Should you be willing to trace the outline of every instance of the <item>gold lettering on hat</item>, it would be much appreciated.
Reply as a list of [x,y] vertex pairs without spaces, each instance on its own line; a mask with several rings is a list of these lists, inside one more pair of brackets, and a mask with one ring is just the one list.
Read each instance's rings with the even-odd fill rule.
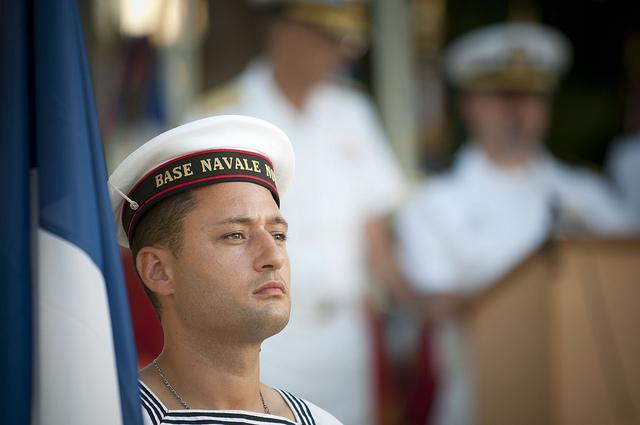
[[162,173],[158,174],[154,176],[155,183],[157,188],[169,182],[180,179],[184,177],[193,175],[192,167],[192,163],[186,163],[175,167]]
[[212,171],[211,160],[209,157],[208,159],[204,160],[200,160],[201,168],[201,170],[203,173],[209,171],[209,172]]
[[240,158],[236,158],[235,161],[235,169],[238,170],[245,170],[245,167],[244,167],[241,159]]
[[173,179],[177,179],[175,180],[182,178],[183,175],[182,170],[180,166],[177,166],[172,169],[172,175]]
[[265,164],[266,172],[267,177],[269,177],[272,181],[276,182],[275,173],[273,170],[269,165]]
[[171,175],[170,171],[168,170],[164,172],[164,179],[163,184],[167,184],[165,183],[170,182],[174,181],[174,179]]
[[193,175],[193,172],[191,168],[192,167],[192,163],[186,163],[182,165],[184,177]]
[[204,173],[219,170],[237,170],[252,171],[258,173],[262,173],[260,161],[256,160],[251,160],[244,158],[223,156],[222,161],[217,157],[213,158],[213,165],[210,158],[200,160],[201,171]]
[[[234,156],[223,156],[219,157],[207,158],[199,160],[201,173],[214,172],[219,170],[224,171],[238,171],[253,172],[264,175],[276,183],[275,171],[268,164],[264,164],[265,170],[263,173],[261,161],[249,158],[242,158]],[[154,180],[156,189],[162,186],[189,176],[193,176],[192,162],[182,164],[178,165],[154,175]]]

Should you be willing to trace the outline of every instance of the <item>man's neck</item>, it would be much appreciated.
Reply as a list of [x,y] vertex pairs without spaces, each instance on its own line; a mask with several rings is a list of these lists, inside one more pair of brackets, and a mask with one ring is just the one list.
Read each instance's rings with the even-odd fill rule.
[[[259,368],[259,344],[231,343],[226,339],[216,342],[211,340],[206,343],[190,341],[165,335],[164,349],[157,359],[159,365],[170,384],[190,408],[218,410],[246,410],[261,411]],[[177,398],[168,389],[154,365],[148,365],[141,373],[141,379],[152,388],[168,407],[183,408]]]
[[529,155],[507,155],[495,152],[485,151],[488,158],[493,164],[500,168],[513,170],[526,168],[530,166],[534,161],[533,157]]
[[528,149],[510,150],[495,148],[487,144],[477,143],[489,161],[497,167],[508,170],[516,170],[525,169],[533,165],[538,160],[540,152],[535,149]]

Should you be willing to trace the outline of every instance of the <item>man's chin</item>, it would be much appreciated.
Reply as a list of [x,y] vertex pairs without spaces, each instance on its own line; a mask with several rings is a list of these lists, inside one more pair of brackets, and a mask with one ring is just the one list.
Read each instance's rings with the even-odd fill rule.
[[288,323],[290,318],[290,309],[279,305],[280,308],[270,308],[269,311],[264,311],[260,314],[259,314],[254,327],[259,333],[260,338],[265,339],[275,335],[282,331]]
[[273,336],[281,332],[285,328],[288,323],[290,318],[290,314],[288,313],[284,314],[277,316],[272,318],[271,322],[271,326],[272,332],[268,337]]

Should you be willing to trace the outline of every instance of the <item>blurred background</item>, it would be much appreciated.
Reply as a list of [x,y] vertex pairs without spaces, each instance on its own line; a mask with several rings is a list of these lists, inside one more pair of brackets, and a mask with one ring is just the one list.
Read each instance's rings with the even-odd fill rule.
[[[591,0],[559,3],[550,1],[494,0],[483,2],[482,7],[470,0],[372,1],[372,42],[366,54],[346,71],[372,95],[402,160],[417,168],[437,165],[449,155],[462,138],[460,125],[449,115],[450,107],[441,67],[441,53],[446,43],[464,32],[487,24],[513,19],[536,21],[556,27],[567,35],[574,47],[574,62],[555,96],[556,111],[546,144],[561,158],[598,168],[602,166],[607,148],[617,135],[638,128],[640,39],[639,7],[637,3]],[[243,1],[226,0],[182,2],[178,0],[96,1],[81,2],[101,121],[107,147],[119,144],[121,127],[156,126],[166,128],[180,121],[187,108],[202,93],[228,80],[241,71],[263,46],[264,24],[252,6]]]
[[[628,188],[616,187],[615,148],[640,131],[640,3],[591,0],[561,2],[544,0],[374,0],[362,2],[367,12],[366,47],[319,79],[338,81],[371,105],[385,153],[372,160],[382,181],[391,181],[394,201],[369,207],[367,198],[357,205],[351,195],[316,198],[333,202],[331,218],[313,217],[309,205],[290,197],[292,224],[332,230],[332,219],[351,229],[355,223],[363,229],[342,233],[360,241],[361,248],[339,253],[340,258],[353,258],[357,291],[348,307],[336,300],[300,300],[328,316],[339,316],[343,307],[362,315],[366,337],[362,340],[337,334],[351,322],[335,323],[336,335],[312,325],[294,335],[311,344],[326,337],[316,350],[339,365],[341,353],[356,352],[339,338],[358,342],[364,360],[352,359],[366,376],[360,389],[349,390],[358,402],[341,406],[324,393],[345,386],[337,376],[327,375],[305,386],[292,381],[274,382],[312,400],[348,424],[618,424],[640,424],[640,347],[636,333],[640,322],[640,247],[634,222],[640,215],[632,207],[638,172],[625,174]],[[410,208],[415,194],[434,177],[452,172],[458,149],[472,137],[457,109],[461,89],[450,83],[443,61],[448,45],[459,36],[487,25],[508,22],[530,22],[551,26],[565,35],[572,46],[571,64],[555,90],[547,94],[553,107],[544,141],[549,154],[566,164],[592,173],[626,209],[630,219],[610,232],[555,232],[557,223],[545,224],[536,242],[505,265],[500,272],[483,279],[481,290],[430,292],[403,259],[412,245],[396,233],[403,227],[403,210]],[[223,0],[89,0],[80,2],[108,168],[111,172],[124,157],[156,134],[209,111],[223,110],[236,98],[229,85],[272,46],[271,26],[290,2]],[[141,367],[156,356],[163,342],[160,328],[139,287],[127,254],[123,251]],[[304,119],[278,123],[296,141],[307,137]],[[452,316],[463,328],[464,338],[440,335]],[[447,387],[463,374],[462,394],[443,403]],[[451,239],[448,245],[475,243],[476,229],[471,227],[460,240]],[[290,374],[307,381],[316,358]],[[321,246],[322,240],[291,240],[290,253],[300,246]],[[507,233],[528,226],[515,211]],[[499,253],[500,236],[489,236],[489,250]],[[640,170],[637,152],[618,156],[637,159],[627,169]],[[474,264],[453,266],[466,269],[474,282]],[[294,285],[309,285],[304,277],[294,276]],[[586,204],[609,202],[597,197],[587,198]],[[342,122],[339,127],[349,134],[360,135]],[[291,258],[305,268],[304,255]],[[350,145],[343,156],[359,155]],[[327,268],[331,268],[331,247],[327,249]],[[365,194],[376,192],[367,180]],[[448,416],[445,410],[471,412]],[[305,24],[318,29],[315,17]],[[307,160],[301,151],[302,175]],[[350,2],[307,2],[334,5]],[[351,242],[331,241],[342,248]],[[430,230],[414,228],[416,235]],[[567,184],[569,199],[575,191]],[[417,222],[430,220],[425,214]]]

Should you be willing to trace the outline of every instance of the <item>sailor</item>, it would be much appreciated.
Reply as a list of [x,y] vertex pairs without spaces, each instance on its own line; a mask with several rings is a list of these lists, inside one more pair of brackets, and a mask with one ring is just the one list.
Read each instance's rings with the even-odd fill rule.
[[398,260],[404,273],[415,289],[425,296],[425,305],[436,322],[435,345],[441,382],[435,408],[434,424],[473,424],[471,384],[464,324],[461,314],[472,298],[513,268],[546,240],[552,231],[561,227],[564,232],[615,235],[624,234],[632,223],[631,217],[604,181],[595,174],[560,162],[544,148],[544,140],[551,114],[552,95],[562,74],[570,66],[571,50],[568,40],[555,29],[532,23],[503,23],[475,30],[455,40],[446,51],[445,64],[448,78],[459,92],[460,114],[469,138],[456,155],[453,168],[446,174],[429,178],[418,188],[396,217],[395,226],[399,241]]
[[290,268],[286,245],[289,225],[280,211],[280,199],[293,178],[294,154],[288,138],[280,129],[263,120],[241,116],[216,116],[189,123],[165,132],[138,148],[121,163],[109,178],[110,193],[121,245],[131,248],[136,270],[162,324],[164,343],[163,352],[140,372],[140,388],[145,424],[189,422],[195,418],[201,424],[341,424],[334,417],[314,404],[281,389],[275,389],[260,381],[260,348],[264,340],[280,332],[289,321],[291,298]]
[[292,227],[289,241],[294,287],[292,291],[293,305],[291,324],[280,334],[265,343],[262,353],[262,373],[266,380],[285,387],[330,409],[340,420],[351,425],[367,425],[375,422],[374,388],[371,341],[363,306],[367,284],[367,248],[376,246],[367,239],[381,229],[381,218],[399,204],[403,185],[403,174],[386,138],[371,102],[360,90],[336,76],[337,71],[361,55],[367,44],[367,24],[366,3],[359,1],[307,1],[280,2],[272,9],[265,52],[232,81],[206,95],[188,114],[190,118],[219,113],[239,113],[267,119],[282,128],[289,136],[296,152],[297,174],[283,205],[283,211]]

